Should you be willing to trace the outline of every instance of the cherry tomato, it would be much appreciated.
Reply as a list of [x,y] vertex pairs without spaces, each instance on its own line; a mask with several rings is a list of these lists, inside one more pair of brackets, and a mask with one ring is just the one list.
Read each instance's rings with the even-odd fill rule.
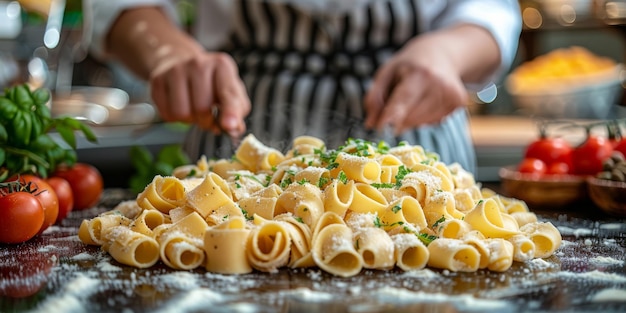
[[71,187],[74,201],[73,210],[83,210],[95,206],[100,199],[103,189],[103,179],[99,171],[94,166],[83,163],[77,163],[70,167],[64,166],[57,168],[55,172],[50,176],[55,177],[59,177],[67,180]]
[[19,176],[15,176],[7,180],[10,182],[19,180],[20,183],[30,189],[31,192],[42,205],[45,214],[45,218],[39,233],[40,234],[50,226],[55,223],[59,212],[59,203],[57,195],[53,188],[43,179],[37,176],[30,174],[22,174]]
[[570,168],[570,164],[563,162],[556,162],[547,166],[547,170],[546,172],[547,174],[558,175],[564,175],[569,174],[571,170]]
[[524,158],[518,165],[518,171],[522,173],[524,173],[545,174],[547,170],[547,167],[545,163],[541,160],[537,158]]
[[550,138],[542,136],[542,137],[528,145],[525,151],[524,158],[535,158],[543,161],[547,165],[549,166],[554,163],[564,163],[571,167],[572,161],[572,155],[573,147],[565,139],[557,137],[553,138]]
[[45,215],[43,207],[40,201],[32,194],[24,191],[8,192],[3,191],[0,195],[0,242],[5,243],[22,243],[34,237],[40,230],[44,223]]
[[604,161],[610,157],[613,151],[613,148],[610,142],[606,137],[594,135],[588,135],[584,142],[579,146],[575,148],[572,155],[573,167],[574,173],[580,175],[595,175],[602,171]]
[[54,189],[57,195],[59,204],[59,212],[55,223],[58,224],[72,211],[74,205],[74,201],[72,192],[71,187],[68,181],[62,178],[58,177],[51,177],[47,179],[47,183]]

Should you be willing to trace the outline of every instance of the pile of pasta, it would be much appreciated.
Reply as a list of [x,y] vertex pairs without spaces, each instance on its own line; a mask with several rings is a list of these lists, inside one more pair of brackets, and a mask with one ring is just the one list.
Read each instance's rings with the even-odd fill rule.
[[347,277],[359,274],[364,269],[390,270],[396,268],[406,271],[418,270],[426,267],[469,272],[485,269],[505,272],[513,263],[551,256],[561,243],[561,234],[552,223],[539,221],[523,201],[502,196],[476,182],[473,176],[456,163],[446,164],[420,146],[401,143],[395,147],[352,138],[336,149],[327,149],[323,140],[308,136],[296,137],[286,153],[265,145],[252,135],[247,135],[231,159],[208,160],[204,156],[195,163],[176,168],[172,176],[158,176],[133,200],[122,202],[112,209],[82,222],[77,235],[84,244],[98,245],[120,263],[140,268],[151,267],[160,261],[174,269],[188,270],[202,267],[211,272],[226,274],[242,274],[254,271],[275,272],[282,268],[303,268],[316,267],[334,275]]

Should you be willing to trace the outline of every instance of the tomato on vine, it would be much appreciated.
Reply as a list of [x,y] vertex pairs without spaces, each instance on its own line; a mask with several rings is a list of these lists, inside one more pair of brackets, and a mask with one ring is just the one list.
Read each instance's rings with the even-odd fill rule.
[[537,158],[524,158],[518,165],[518,171],[522,173],[545,174],[547,171],[547,167],[545,163],[541,160]]
[[584,142],[573,150],[573,169],[575,174],[582,175],[595,175],[603,170],[603,162],[609,158],[614,150],[613,146],[607,137],[590,134],[588,130],[587,136]]
[[0,243],[5,243],[12,244],[21,243],[29,240],[39,233],[44,223],[45,217],[44,209],[40,201],[34,195],[27,191],[24,191],[23,186],[18,182],[2,183],[0,187]]
[[532,142],[527,146],[524,154],[524,158],[529,158],[538,159],[544,162],[547,168],[546,172],[550,172],[549,168],[553,167],[553,164],[560,164],[554,166],[554,172],[561,172],[566,166],[569,170],[572,166],[572,154],[573,148],[569,142],[560,137],[548,137],[546,130],[546,122],[544,122],[539,125],[539,138]]

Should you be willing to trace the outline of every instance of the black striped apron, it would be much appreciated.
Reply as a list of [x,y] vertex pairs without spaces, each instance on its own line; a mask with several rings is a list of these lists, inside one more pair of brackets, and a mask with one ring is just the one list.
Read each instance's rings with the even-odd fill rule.
[[[421,127],[407,132],[398,137],[387,136],[364,128],[363,96],[377,68],[409,39],[419,33],[416,0],[385,0],[375,1],[344,14],[331,13],[317,14],[306,12],[283,2],[239,0],[237,4],[233,33],[225,50],[233,56],[238,65],[252,103],[252,110],[246,121],[248,130],[266,145],[286,151],[293,138],[300,135],[311,135],[323,139],[329,148],[337,148],[349,137],[377,141],[383,139],[393,146],[402,140],[423,146],[426,150],[438,153],[445,163],[459,162],[468,171],[475,172],[475,156],[469,132],[466,109],[459,109],[437,125]],[[205,155],[209,158],[229,158],[234,151],[227,136],[217,136],[194,127],[186,137],[185,148],[192,159]]]

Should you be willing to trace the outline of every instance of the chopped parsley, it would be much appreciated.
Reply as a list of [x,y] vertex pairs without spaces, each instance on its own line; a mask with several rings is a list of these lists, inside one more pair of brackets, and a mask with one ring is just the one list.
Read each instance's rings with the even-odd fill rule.
[[400,205],[396,205],[392,207],[392,211],[393,213],[397,213],[402,210],[402,207]]
[[347,184],[348,180],[347,175],[344,173],[346,172],[340,171],[337,178],[339,180],[344,184]]
[[432,226],[432,228],[436,228],[440,224],[444,222],[445,222],[446,219],[445,216],[443,216],[435,222]]
[[395,184],[389,183],[372,183],[371,186],[375,188],[394,188],[395,186]]

